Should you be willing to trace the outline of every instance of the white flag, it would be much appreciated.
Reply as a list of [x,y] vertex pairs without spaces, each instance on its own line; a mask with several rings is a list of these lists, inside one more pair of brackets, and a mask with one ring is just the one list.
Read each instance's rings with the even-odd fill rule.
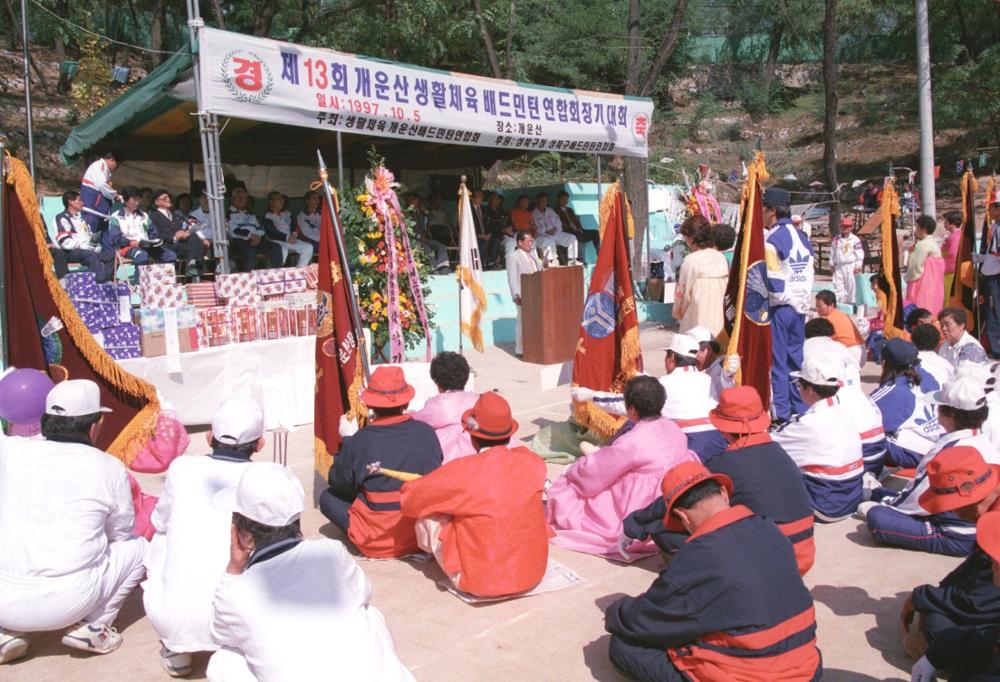
[[482,284],[482,264],[472,211],[470,193],[463,182],[459,189],[459,265],[456,272],[460,285],[460,303],[461,333],[466,335],[478,351],[482,352],[484,348],[482,331],[480,327],[481,320],[487,306],[486,296]]

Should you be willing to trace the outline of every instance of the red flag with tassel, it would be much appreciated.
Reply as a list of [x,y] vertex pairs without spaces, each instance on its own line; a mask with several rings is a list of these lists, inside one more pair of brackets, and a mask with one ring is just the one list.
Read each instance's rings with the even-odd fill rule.
[[362,366],[359,353],[359,345],[352,320],[351,284],[344,275],[350,268],[345,268],[337,244],[333,218],[327,201],[322,208],[317,289],[317,332],[315,349],[316,387],[314,424],[315,452],[314,465],[317,473],[325,477],[340,446],[339,422],[342,415],[348,414],[357,419],[367,414],[358,397],[362,384]]
[[106,414],[95,446],[112,454],[128,466],[153,435],[161,409],[152,385],[125,371],[104,351],[84,324],[54,273],[52,257],[45,238],[45,228],[30,174],[22,161],[7,156],[11,168],[3,187],[3,228],[5,299],[10,366],[46,371],[55,382],[71,379],[93,380],[100,388],[101,404],[114,410]]
[[[617,181],[607,191],[600,204],[601,245],[585,304],[576,354],[574,358],[572,384],[600,391],[622,392],[626,381],[643,369],[638,337],[638,321],[633,290],[626,234],[630,221],[628,202]],[[611,415],[589,402],[573,402],[573,414],[577,422],[605,439],[613,436],[625,419]]]
[[757,156],[747,169],[747,178],[744,185],[740,208],[741,226],[734,249],[734,257],[724,299],[724,325],[728,335],[727,356],[739,356],[740,368],[735,376],[737,384],[753,386],[757,391],[766,410],[770,403],[771,338],[763,214],[761,181],[768,178],[763,154],[758,152]]

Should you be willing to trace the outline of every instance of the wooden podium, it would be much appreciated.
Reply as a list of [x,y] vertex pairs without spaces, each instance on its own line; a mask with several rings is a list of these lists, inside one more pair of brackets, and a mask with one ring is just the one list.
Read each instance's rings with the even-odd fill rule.
[[552,267],[535,273],[522,275],[521,280],[523,359],[527,362],[542,364],[552,364],[573,360],[579,335],[584,302],[583,281],[583,268],[579,266]]

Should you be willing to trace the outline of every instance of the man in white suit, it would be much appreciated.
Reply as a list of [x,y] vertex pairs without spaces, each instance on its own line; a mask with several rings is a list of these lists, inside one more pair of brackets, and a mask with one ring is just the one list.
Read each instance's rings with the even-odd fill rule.
[[521,276],[540,271],[543,267],[534,249],[534,239],[529,232],[518,232],[516,236],[516,247],[507,257],[507,270],[510,289],[514,302],[517,307],[516,339],[515,352],[520,357],[523,353],[521,293]]

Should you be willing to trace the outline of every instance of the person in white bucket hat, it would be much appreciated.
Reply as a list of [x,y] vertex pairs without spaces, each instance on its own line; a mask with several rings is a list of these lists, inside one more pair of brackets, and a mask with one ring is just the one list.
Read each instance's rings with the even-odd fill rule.
[[[883,487],[870,492],[871,501],[862,502],[857,513],[865,520],[873,538],[881,544],[953,556],[968,556],[975,544],[975,523],[958,518],[952,513],[934,514],[920,503],[929,487],[927,470],[929,463],[944,449],[959,446],[973,447],[988,464],[1000,464],[1000,455],[982,430],[989,409],[982,376],[960,375],[933,396],[937,404],[937,419],[944,431],[917,466],[913,479],[899,493]],[[980,372],[984,374],[982,365],[978,365]]]
[[40,424],[42,438],[5,437],[0,433],[0,580],[0,663],[7,663],[27,654],[29,633],[70,628],[62,638],[63,645],[90,653],[107,654],[121,646],[122,638],[112,626],[125,599],[143,576],[142,556],[147,542],[132,535],[135,518],[128,476],[121,461],[94,447],[104,414],[112,410],[101,405],[99,386],[89,380],[66,380],[49,390]]
[[369,603],[372,589],[366,576],[341,543],[332,539],[302,540],[299,521],[305,501],[302,485],[285,467],[274,463],[253,463],[247,466],[237,486],[217,491],[212,504],[232,514],[228,566],[215,594],[211,631],[219,650],[210,659],[206,676],[213,682],[247,681],[276,682],[338,679],[383,681],[412,680],[412,676],[396,656],[392,639],[381,613]]
[[182,456],[172,462],[167,472],[163,490],[151,517],[156,533],[152,538],[145,559],[147,578],[142,584],[145,610],[161,642],[161,664],[170,676],[187,676],[192,671],[192,652],[217,650],[209,629],[214,592],[225,570],[229,555],[226,543],[230,536],[231,515],[212,506],[213,495],[220,489],[236,486],[250,463],[251,457],[264,446],[264,414],[259,404],[247,398],[231,398],[222,402],[213,416],[211,431],[206,435],[213,452],[207,456]]
[[812,501],[814,514],[819,521],[832,522],[843,520],[855,511],[862,498],[862,476],[864,469],[861,438],[849,412],[839,401],[837,394],[842,384],[845,371],[844,362],[838,357],[822,355],[818,357],[804,357],[801,370],[789,373],[808,409],[772,433],[773,440],[782,446],[801,471],[806,488]]

